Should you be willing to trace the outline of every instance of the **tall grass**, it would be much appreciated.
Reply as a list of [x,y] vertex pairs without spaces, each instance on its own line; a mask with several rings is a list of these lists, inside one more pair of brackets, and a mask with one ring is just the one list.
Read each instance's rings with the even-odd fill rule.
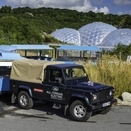
[[129,92],[131,92],[131,63],[119,61],[98,61],[97,65],[95,65],[91,63],[88,62],[84,64],[86,70],[91,81],[99,82],[105,84],[113,86],[115,89],[115,95],[116,97],[121,96],[122,93],[126,91]]

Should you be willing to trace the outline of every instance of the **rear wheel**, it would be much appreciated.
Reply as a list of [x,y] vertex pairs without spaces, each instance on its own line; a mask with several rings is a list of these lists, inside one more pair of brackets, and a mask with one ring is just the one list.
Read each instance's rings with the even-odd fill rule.
[[87,111],[87,107],[86,107],[84,102],[79,100],[74,101],[70,106],[69,109],[69,113],[72,119],[78,121],[84,122],[88,120],[90,117],[92,113]]
[[18,95],[18,103],[20,107],[24,109],[28,109],[32,108],[33,104],[33,100],[32,99],[26,91],[21,91]]

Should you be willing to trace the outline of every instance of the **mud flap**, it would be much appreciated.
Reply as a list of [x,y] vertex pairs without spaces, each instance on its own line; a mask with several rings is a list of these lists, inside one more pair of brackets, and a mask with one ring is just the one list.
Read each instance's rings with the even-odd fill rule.
[[70,106],[66,105],[64,107],[64,115],[67,115],[67,110],[69,107]]
[[13,93],[11,96],[11,102],[12,104],[16,102],[16,95]]

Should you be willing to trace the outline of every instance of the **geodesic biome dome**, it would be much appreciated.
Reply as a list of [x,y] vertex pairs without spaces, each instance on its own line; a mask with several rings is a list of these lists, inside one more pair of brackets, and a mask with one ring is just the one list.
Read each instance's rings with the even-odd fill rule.
[[119,29],[115,30],[109,33],[104,39],[100,45],[101,46],[115,46],[119,44],[122,44],[127,45],[131,44],[131,29]]
[[90,24],[88,24],[80,28],[79,28],[78,32],[79,31],[81,39],[81,45],[99,45],[105,37],[107,35],[114,30],[118,29],[117,28],[111,25],[101,22],[94,22]]
[[80,35],[78,31],[74,29],[70,28],[61,28],[63,29],[59,29],[51,33],[51,36],[55,37],[57,39],[62,42],[68,43],[69,44],[80,45]]

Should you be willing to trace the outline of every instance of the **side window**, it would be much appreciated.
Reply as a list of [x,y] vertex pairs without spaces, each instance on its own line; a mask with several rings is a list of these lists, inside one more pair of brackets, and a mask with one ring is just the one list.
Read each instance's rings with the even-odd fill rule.
[[62,74],[61,70],[50,70],[49,73],[49,78],[50,80],[49,81],[53,82],[57,82],[57,78],[62,78]]
[[0,69],[0,75],[6,76],[10,76],[11,68],[9,67],[5,67],[1,66]]

